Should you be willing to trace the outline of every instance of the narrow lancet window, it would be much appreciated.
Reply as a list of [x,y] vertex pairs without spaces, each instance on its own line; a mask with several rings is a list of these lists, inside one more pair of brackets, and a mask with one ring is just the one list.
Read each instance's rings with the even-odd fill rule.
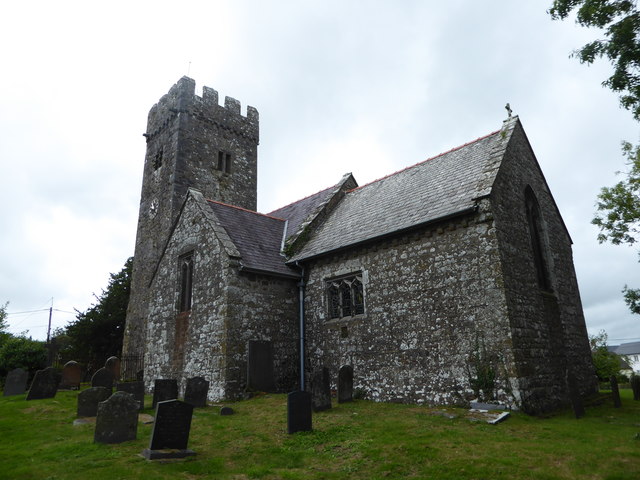
[[180,285],[179,306],[179,312],[185,312],[191,310],[192,300],[193,274],[193,251],[180,257],[179,262]]
[[536,270],[538,286],[542,289],[548,291],[552,291],[552,287],[549,268],[548,253],[541,214],[538,202],[530,186],[526,188],[525,197],[526,212],[533,254],[533,258]]

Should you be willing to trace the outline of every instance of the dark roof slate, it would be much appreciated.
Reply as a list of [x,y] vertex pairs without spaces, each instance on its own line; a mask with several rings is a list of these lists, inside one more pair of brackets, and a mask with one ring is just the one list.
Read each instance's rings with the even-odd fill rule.
[[640,342],[631,342],[629,343],[624,343],[620,345],[616,348],[615,353],[619,355],[627,355],[640,354]]
[[333,191],[334,187],[332,186],[314,194],[271,212],[268,215],[288,220],[287,231],[287,237],[297,232],[301,224],[308,219],[311,213],[315,211],[317,207],[326,201]]
[[486,136],[396,173],[350,191],[300,251],[291,260],[303,260],[342,248],[354,245],[458,213],[475,206],[478,190],[478,183],[495,146],[499,131]]
[[241,263],[244,268],[249,270],[293,277],[299,277],[299,273],[285,264],[285,258],[280,254],[286,220],[271,216],[265,215],[214,201],[206,201],[213,211],[218,221],[225,230],[241,255]]

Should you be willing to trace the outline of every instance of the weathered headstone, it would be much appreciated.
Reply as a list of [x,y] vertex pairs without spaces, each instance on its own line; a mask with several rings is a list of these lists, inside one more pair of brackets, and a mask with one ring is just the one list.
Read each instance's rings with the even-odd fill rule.
[[152,408],[156,409],[156,406],[159,402],[176,399],[178,398],[178,387],[176,379],[156,379],[154,383],[154,391],[153,395]]
[[304,391],[296,391],[288,394],[287,401],[287,419],[288,433],[291,434],[301,431],[312,431],[312,408],[311,393]]
[[207,398],[209,387],[209,382],[202,377],[194,377],[188,379],[186,384],[184,401],[196,407],[206,407],[207,403]]
[[582,399],[580,394],[575,376],[572,371],[567,371],[566,379],[569,392],[569,396],[576,419],[580,419],[585,415],[585,411]]
[[312,406],[314,413],[332,408],[331,407],[330,374],[328,368],[323,367],[317,369],[312,376],[311,383]]
[[99,387],[97,386],[108,388],[112,392],[114,380],[113,373],[108,369],[104,367],[95,372],[91,379],[91,386],[94,387]]
[[54,367],[49,367],[45,369],[37,371],[31,385],[31,387],[27,395],[26,400],[42,399],[55,397],[61,377],[59,372]]
[[227,416],[232,415],[235,413],[233,409],[231,407],[223,406],[220,410],[220,415],[223,416]]
[[353,369],[350,365],[346,365],[339,368],[338,381],[338,403],[349,402],[353,400]]
[[77,417],[92,417],[97,416],[98,404],[108,399],[111,395],[111,391],[104,387],[92,387],[82,391],[78,394],[77,401]]
[[150,446],[142,452],[143,456],[149,460],[169,458],[182,458],[196,454],[191,450],[187,449],[193,410],[193,406],[187,403],[175,400],[162,401],[157,403],[155,420],[151,436]]
[[610,383],[612,392],[614,407],[616,408],[620,408],[621,406],[621,402],[618,384],[617,379],[613,374],[610,378]]
[[145,396],[144,382],[140,381],[136,381],[134,382],[124,382],[116,384],[116,391],[123,391],[133,395],[135,399],[139,402],[139,410],[144,410],[144,394]]
[[59,388],[62,389],[68,389],[75,390],[79,389],[82,378],[82,368],[77,362],[73,361],[68,361],[64,366],[62,370],[62,379]]
[[640,376],[634,375],[633,375],[630,380],[630,385],[632,389],[633,395],[633,397],[635,401],[639,401],[640,399]]
[[273,392],[275,388],[273,361],[273,351],[271,341],[253,340],[248,341],[248,359],[247,388],[251,391]]
[[108,369],[112,373],[114,381],[120,380],[120,374],[121,362],[117,357],[113,356],[106,360],[104,368]]
[[110,396],[107,400],[99,403],[98,406],[94,439],[94,443],[105,443],[110,444],[123,442],[136,439],[137,434],[138,416],[138,402],[132,395],[125,392],[119,391]]
[[28,377],[28,372],[21,368],[17,368],[10,371],[7,376],[5,380],[4,391],[4,396],[20,395],[25,393]]

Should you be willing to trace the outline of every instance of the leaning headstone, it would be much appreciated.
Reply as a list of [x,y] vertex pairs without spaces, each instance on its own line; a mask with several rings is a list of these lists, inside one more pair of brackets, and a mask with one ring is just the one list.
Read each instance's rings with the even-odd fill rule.
[[173,458],[182,458],[196,454],[187,448],[193,411],[193,406],[187,403],[176,400],[162,401],[157,403],[156,413],[149,448],[143,451],[142,455],[149,460]]
[[323,367],[317,369],[312,376],[311,383],[312,406],[314,413],[332,408],[331,407],[330,374],[328,368]]
[[312,431],[312,404],[311,393],[304,391],[296,391],[288,394],[287,401],[287,419],[288,433],[291,434],[301,431]]
[[133,395],[135,399],[139,402],[139,410],[144,410],[144,396],[145,392],[144,387],[144,382],[140,381],[136,381],[134,382],[125,382],[116,384],[116,391],[123,391]]
[[620,408],[621,406],[621,402],[618,384],[617,379],[614,375],[610,377],[610,382],[612,393],[614,405],[615,408]]
[[119,391],[110,396],[107,400],[98,404],[94,441],[96,443],[114,444],[136,439],[137,434],[138,416],[138,402],[133,396],[125,392]]
[[113,356],[107,359],[104,367],[112,373],[114,381],[120,380],[120,374],[121,362],[117,357]]
[[235,413],[233,409],[231,407],[223,406],[220,410],[220,415],[223,416],[227,416],[232,415]]
[[55,397],[61,377],[59,372],[54,367],[49,367],[45,369],[37,371],[31,385],[31,387],[27,395],[26,400],[43,399]]
[[248,361],[247,384],[247,388],[252,391],[273,392],[275,388],[273,361],[273,351],[271,341],[251,340],[248,343]]
[[209,387],[209,382],[202,377],[194,377],[188,379],[186,384],[184,401],[196,407],[206,407],[207,403],[207,398]]
[[640,376],[634,375],[633,375],[630,380],[630,385],[632,389],[633,395],[634,400],[636,401],[640,400]]
[[114,380],[113,373],[108,369],[104,367],[95,372],[91,379],[91,386],[94,387],[99,387],[97,386],[108,388],[112,392]]
[[178,398],[178,387],[176,379],[156,379],[154,383],[154,391],[153,395],[152,408],[156,409],[156,406],[159,402],[176,399]]
[[77,417],[95,417],[97,414],[98,404],[108,399],[111,395],[111,391],[104,387],[92,387],[79,392],[77,399]]
[[25,393],[28,377],[28,372],[21,368],[17,368],[10,371],[7,376],[5,380],[4,391],[4,396],[20,395]]
[[346,365],[339,368],[338,383],[338,403],[349,402],[353,400],[353,369],[350,365]]
[[75,390],[79,389],[82,377],[82,368],[77,362],[73,361],[68,361],[64,366],[62,370],[62,379],[59,388],[69,390]]

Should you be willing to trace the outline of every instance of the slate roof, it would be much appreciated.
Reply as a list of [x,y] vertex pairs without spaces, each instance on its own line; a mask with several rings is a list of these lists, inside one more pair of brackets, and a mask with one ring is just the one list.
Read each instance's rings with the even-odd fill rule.
[[296,270],[285,265],[285,258],[280,254],[286,220],[258,213],[210,200],[206,200],[216,217],[231,239],[241,255],[241,263],[244,270],[263,272],[298,278],[299,274]]
[[299,227],[319,205],[326,201],[333,191],[334,185],[314,194],[269,213],[268,215],[288,220],[287,231],[287,237],[295,233]]
[[475,208],[479,182],[499,136],[499,132],[494,132],[486,136],[396,173],[350,191],[346,195],[306,244],[291,260],[304,260],[343,248],[356,245],[397,232],[463,212]]
[[616,348],[615,353],[619,355],[631,355],[640,354],[640,342],[631,342],[629,343],[625,343],[620,345]]

